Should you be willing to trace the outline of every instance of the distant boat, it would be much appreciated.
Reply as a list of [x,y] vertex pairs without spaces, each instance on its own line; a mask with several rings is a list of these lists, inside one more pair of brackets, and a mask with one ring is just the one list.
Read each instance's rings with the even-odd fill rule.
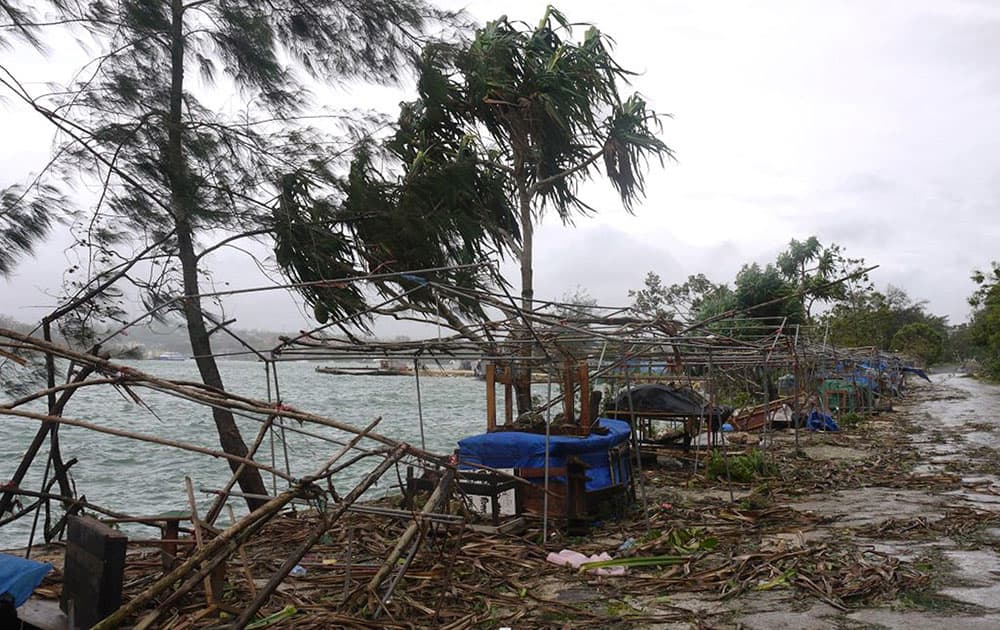
[[412,374],[412,370],[408,370],[400,368],[353,367],[335,368],[333,367],[319,366],[315,368],[315,372],[338,375],[367,376],[395,376]]
[[413,375],[412,367],[403,362],[383,359],[379,361],[378,367],[371,366],[359,367],[332,367],[320,366],[314,369],[318,372],[339,375],[368,376],[388,376]]
[[167,361],[185,361],[189,358],[185,355],[177,352],[165,352],[156,356],[154,360]]

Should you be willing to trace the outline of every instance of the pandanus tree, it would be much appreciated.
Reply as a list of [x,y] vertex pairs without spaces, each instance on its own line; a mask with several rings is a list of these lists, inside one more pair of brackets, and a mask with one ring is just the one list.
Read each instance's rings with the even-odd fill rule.
[[[205,386],[221,389],[225,386],[212,351],[211,332],[221,327],[200,296],[210,252],[239,238],[274,236],[278,261],[294,278],[313,280],[360,274],[390,255],[404,264],[451,260],[457,247],[467,253],[477,248],[484,229],[467,214],[396,227],[388,193],[344,206],[340,199],[370,176],[371,163],[363,151],[345,181],[339,175],[338,156],[350,151],[364,133],[364,115],[317,116],[305,85],[310,81],[372,80],[385,83],[401,76],[407,60],[420,52],[428,29],[459,25],[454,15],[437,11],[422,0],[274,0],[264,3],[241,0],[133,0],[23,4],[2,0],[3,42],[13,45],[17,38],[37,46],[46,39],[45,24],[73,25],[101,51],[79,74],[80,81],[45,98],[34,95],[8,75],[0,76],[11,95],[28,103],[59,127],[61,140],[51,173],[98,186],[101,194],[80,223],[79,242],[94,252],[92,274],[76,283],[93,304],[115,292],[114,284],[131,282],[144,291],[148,306],[174,305],[185,323],[199,373]],[[3,199],[0,242],[26,251],[47,225],[37,208],[38,193],[53,192],[35,185],[32,190],[7,192]],[[249,452],[231,412],[217,407],[211,412],[224,451],[243,457]],[[354,289],[325,288],[327,301],[348,315],[364,311],[363,295]],[[237,481],[247,495],[267,494],[259,472],[247,466]],[[302,264],[304,249],[331,248],[325,267]],[[129,274],[138,259],[156,262],[153,272]],[[205,103],[222,99],[243,105],[214,108]],[[0,272],[11,268],[5,252],[0,257]],[[323,130],[306,124],[323,117]]]
[[[477,30],[471,42],[427,45],[420,60],[419,99],[403,105],[394,150],[415,169],[427,161],[438,163],[475,153],[475,165],[490,183],[503,188],[488,195],[498,202],[501,195],[517,214],[518,233],[508,240],[520,261],[521,307],[527,311],[533,310],[533,224],[550,208],[567,224],[577,215],[596,211],[581,195],[580,185],[603,170],[629,212],[644,194],[645,174],[649,158],[662,162],[673,155],[669,147],[657,137],[661,121],[638,93],[623,97],[620,90],[632,74],[617,63],[611,53],[611,40],[594,26],[572,24],[558,11],[550,6],[536,26],[502,17]],[[531,401],[526,387],[520,387],[518,409],[525,412]],[[574,39],[574,26],[583,31],[581,39]]]

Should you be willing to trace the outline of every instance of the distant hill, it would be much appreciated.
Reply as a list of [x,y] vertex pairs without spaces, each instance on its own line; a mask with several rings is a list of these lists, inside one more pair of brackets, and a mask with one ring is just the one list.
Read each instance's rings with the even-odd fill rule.
[[[169,352],[178,353],[186,356],[190,354],[190,345],[185,327],[179,324],[157,324],[136,326],[111,340],[105,347],[114,355],[130,358],[148,358]],[[278,345],[281,336],[295,336],[297,331],[278,332],[255,329],[236,329],[232,331],[251,347],[265,352]],[[220,331],[212,336],[213,350],[219,355],[229,355],[233,359],[256,359],[240,342],[230,335]],[[0,328],[6,328],[27,334],[33,329],[33,325],[24,323],[6,315],[0,314]]]

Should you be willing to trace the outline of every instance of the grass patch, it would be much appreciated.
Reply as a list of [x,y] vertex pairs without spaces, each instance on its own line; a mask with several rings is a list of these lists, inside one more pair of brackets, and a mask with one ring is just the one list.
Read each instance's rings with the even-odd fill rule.
[[967,613],[983,612],[981,607],[963,602],[931,590],[921,590],[919,591],[910,591],[902,593],[897,600],[899,608],[910,609],[932,612]]
[[838,423],[841,429],[854,429],[860,426],[865,421],[865,417],[864,415],[853,412],[842,413],[838,419]]
[[758,478],[776,476],[779,471],[777,464],[765,458],[763,451],[753,448],[750,452],[743,454],[729,454],[728,458],[722,451],[714,451],[707,464],[706,469],[707,476],[712,479],[725,480],[730,479],[735,482],[746,483]]

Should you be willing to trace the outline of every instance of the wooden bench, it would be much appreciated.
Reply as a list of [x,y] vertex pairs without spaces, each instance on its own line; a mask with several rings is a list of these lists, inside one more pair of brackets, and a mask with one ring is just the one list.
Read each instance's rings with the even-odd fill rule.
[[157,527],[161,530],[161,541],[146,541],[161,545],[161,564],[164,572],[169,572],[177,565],[177,551],[181,529],[180,522],[191,520],[190,514],[182,513],[168,513],[163,515],[114,518],[101,519],[103,523],[108,524],[137,523]]

